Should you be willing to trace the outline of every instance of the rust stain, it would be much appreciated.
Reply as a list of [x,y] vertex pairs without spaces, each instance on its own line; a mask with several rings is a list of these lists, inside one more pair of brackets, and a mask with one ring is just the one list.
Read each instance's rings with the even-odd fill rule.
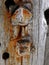
[[17,62],[20,63],[21,63],[21,57],[16,57]]
[[30,12],[24,9],[23,11],[24,17],[29,19],[32,15]]
[[6,36],[9,31],[10,23],[10,18],[8,18],[10,15],[10,13],[6,11],[4,11],[4,26],[5,34]]
[[21,65],[23,65],[23,56],[21,56]]
[[[21,39],[22,38],[21,34],[22,32],[22,28],[20,26],[18,34],[19,35],[15,38],[13,38],[13,30],[12,32],[13,27],[10,20],[11,18],[11,14],[9,12],[5,11],[4,14],[5,12],[4,19],[4,24],[5,34],[9,33],[10,39],[9,43],[8,44],[8,51],[10,54],[10,56],[16,56],[16,60],[18,64],[19,63],[22,65],[23,63],[23,57],[28,60],[27,61],[28,64],[26,65],[29,65],[30,60],[29,62],[30,57],[31,56],[27,54],[23,56],[20,56],[18,53],[18,49],[16,49],[17,45],[17,41]],[[26,10],[24,9],[23,11],[24,17],[30,18],[31,14]],[[14,15],[13,14],[12,18],[15,19],[15,17],[18,12],[17,10]],[[30,48],[31,44],[30,42],[30,44],[26,44],[26,46]],[[22,50],[25,49],[21,46],[20,45],[20,49]],[[29,31],[26,31],[26,36],[28,32]],[[28,51],[27,50],[27,52],[28,52]],[[11,58],[11,60],[12,60],[12,59]],[[25,61],[25,60],[24,59],[24,61]],[[10,62],[9,63],[10,65]]]
[[15,19],[16,14],[13,14],[12,18]]

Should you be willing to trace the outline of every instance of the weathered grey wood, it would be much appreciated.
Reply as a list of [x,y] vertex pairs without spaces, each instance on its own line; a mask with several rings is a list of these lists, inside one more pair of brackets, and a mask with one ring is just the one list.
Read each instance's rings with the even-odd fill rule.
[[[34,42],[33,44],[35,45],[36,50],[35,50],[34,54],[32,55],[33,56],[33,60],[32,63],[31,63],[32,65],[43,65],[44,62],[45,42],[46,41],[46,33],[47,31],[46,31],[47,26],[45,22],[45,26],[44,26],[44,20],[46,22],[44,18],[44,12],[49,6],[48,0],[33,0],[33,32],[32,33],[33,33],[33,42]],[[5,48],[4,48],[4,46],[3,44],[5,39],[4,39],[4,27],[3,27],[3,23],[5,22],[3,21],[3,14],[1,14],[2,13],[2,10],[0,9],[0,42],[1,42],[1,47],[0,48],[1,50],[0,50],[0,65],[4,65],[4,62],[2,58],[2,54]],[[45,37],[44,40],[43,39],[44,36],[43,36],[45,34]],[[6,40],[6,42],[8,41]],[[1,8],[1,6],[0,7]],[[46,31],[46,32],[45,31]]]
[[[46,39],[45,51],[45,55],[44,58],[45,56],[44,61],[44,65],[49,65],[49,24],[48,27],[48,35]],[[44,11],[48,9],[49,9],[49,0],[45,0],[44,5]]]

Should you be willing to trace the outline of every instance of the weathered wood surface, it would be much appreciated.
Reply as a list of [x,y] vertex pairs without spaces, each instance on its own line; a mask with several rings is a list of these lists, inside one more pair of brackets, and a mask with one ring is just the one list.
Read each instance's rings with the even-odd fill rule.
[[[48,4],[47,6],[43,3],[47,3],[43,0],[33,0],[33,25],[32,23],[33,27],[33,33],[32,31],[33,35],[33,43],[34,41],[33,45],[34,44],[36,49],[34,53],[35,54],[31,55],[31,60],[33,55],[33,58],[33,61],[29,61],[32,62],[29,64],[36,65],[43,65],[44,60],[44,56],[45,46],[45,42],[46,36],[43,42],[43,36],[44,32],[43,34],[44,31],[43,30],[45,30],[45,26],[44,28],[42,22],[44,21],[43,17],[44,19],[44,11],[47,7],[48,6],[49,8]],[[3,35],[5,35],[4,28],[4,24],[3,26],[4,23],[2,11],[2,9],[0,9],[0,40],[1,44],[0,49],[0,65],[4,65],[5,64],[3,59],[2,58],[3,50],[4,52],[5,48],[3,44],[3,42],[4,44],[6,40],[6,44],[8,40],[5,39],[8,38]],[[2,8],[1,5],[0,8]],[[0,0],[0,2],[1,2],[1,1]],[[46,25],[46,27],[47,27],[47,26]],[[42,31],[42,34],[41,32]],[[20,60],[20,59],[19,58],[19,60]],[[7,60],[7,62],[8,62],[8,61]]]
[[[11,65],[12,64],[12,65],[17,65],[18,64],[18,65],[22,65],[23,64],[23,65],[25,64],[28,65],[29,64],[29,65],[31,64],[31,61],[30,61],[30,54],[26,54],[27,55],[21,56],[18,54],[18,49],[16,48],[14,49],[15,44],[16,45],[16,41],[17,41],[16,39],[13,40],[12,38],[12,41],[9,41],[8,37],[9,38],[9,36],[11,37],[13,35],[11,34],[11,29],[12,29],[12,27],[10,23],[10,18],[7,17],[11,15],[6,11],[6,9],[5,9],[5,5],[3,4],[3,6],[2,7],[4,7],[4,9],[2,9],[3,10],[3,14],[1,16],[3,15],[3,17],[2,17],[3,19],[2,19],[3,21],[2,21],[2,24],[3,24],[3,31],[4,31],[4,35],[3,35],[4,37],[3,37],[4,39],[1,40],[5,40],[1,42],[1,45],[4,45],[4,48],[3,47],[0,47],[1,48],[1,58],[4,62],[0,62],[1,65],[3,63],[4,65],[7,64],[7,65]],[[3,53],[6,51],[7,52],[10,54],[9,59],[6,61],[6,57],[3,56]],[[10,31],[9,28],[10,28]],[[3,51],[2,48],[3,48]],[[3,23],[3,22],[5,22]],[[2,44],[2,43],[4,43]],[[0,30],[1,31],[1,30]],[[19,37],[20,38],[20,37]],[[9,44],[8,44],[9,43]],[[30,43],[29,43],[30,44]],[[27,44],[28,45],[28,44]],[[29,45],[30,46],[30,45]],[[29,49],[28,49],[29,50]],[[28,51],[27,51],[28,52]],[[2,57],[3,56],[3,57]],[[18,56],[18,57],[17,57]],[[4,59],[5,59],[5,60]]]

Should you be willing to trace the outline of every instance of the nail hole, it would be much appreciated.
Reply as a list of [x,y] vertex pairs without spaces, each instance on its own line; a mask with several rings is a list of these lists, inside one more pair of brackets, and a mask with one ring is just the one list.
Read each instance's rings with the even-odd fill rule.
[[6,60],[9,58],[9,53],[8,52],[4,52],[2,56],[3,59]]

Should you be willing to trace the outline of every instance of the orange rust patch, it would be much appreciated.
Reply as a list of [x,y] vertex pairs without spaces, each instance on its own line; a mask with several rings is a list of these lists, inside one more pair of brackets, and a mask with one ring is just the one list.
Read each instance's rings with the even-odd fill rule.
[[16,19],[15,18],[16,14],[13,14],[12,18]]
[[21,57],[16,57],[17,62],[21,62]]
[[23,11],[24,17],[30,18],[31,14],[26,10],[24,9]]

